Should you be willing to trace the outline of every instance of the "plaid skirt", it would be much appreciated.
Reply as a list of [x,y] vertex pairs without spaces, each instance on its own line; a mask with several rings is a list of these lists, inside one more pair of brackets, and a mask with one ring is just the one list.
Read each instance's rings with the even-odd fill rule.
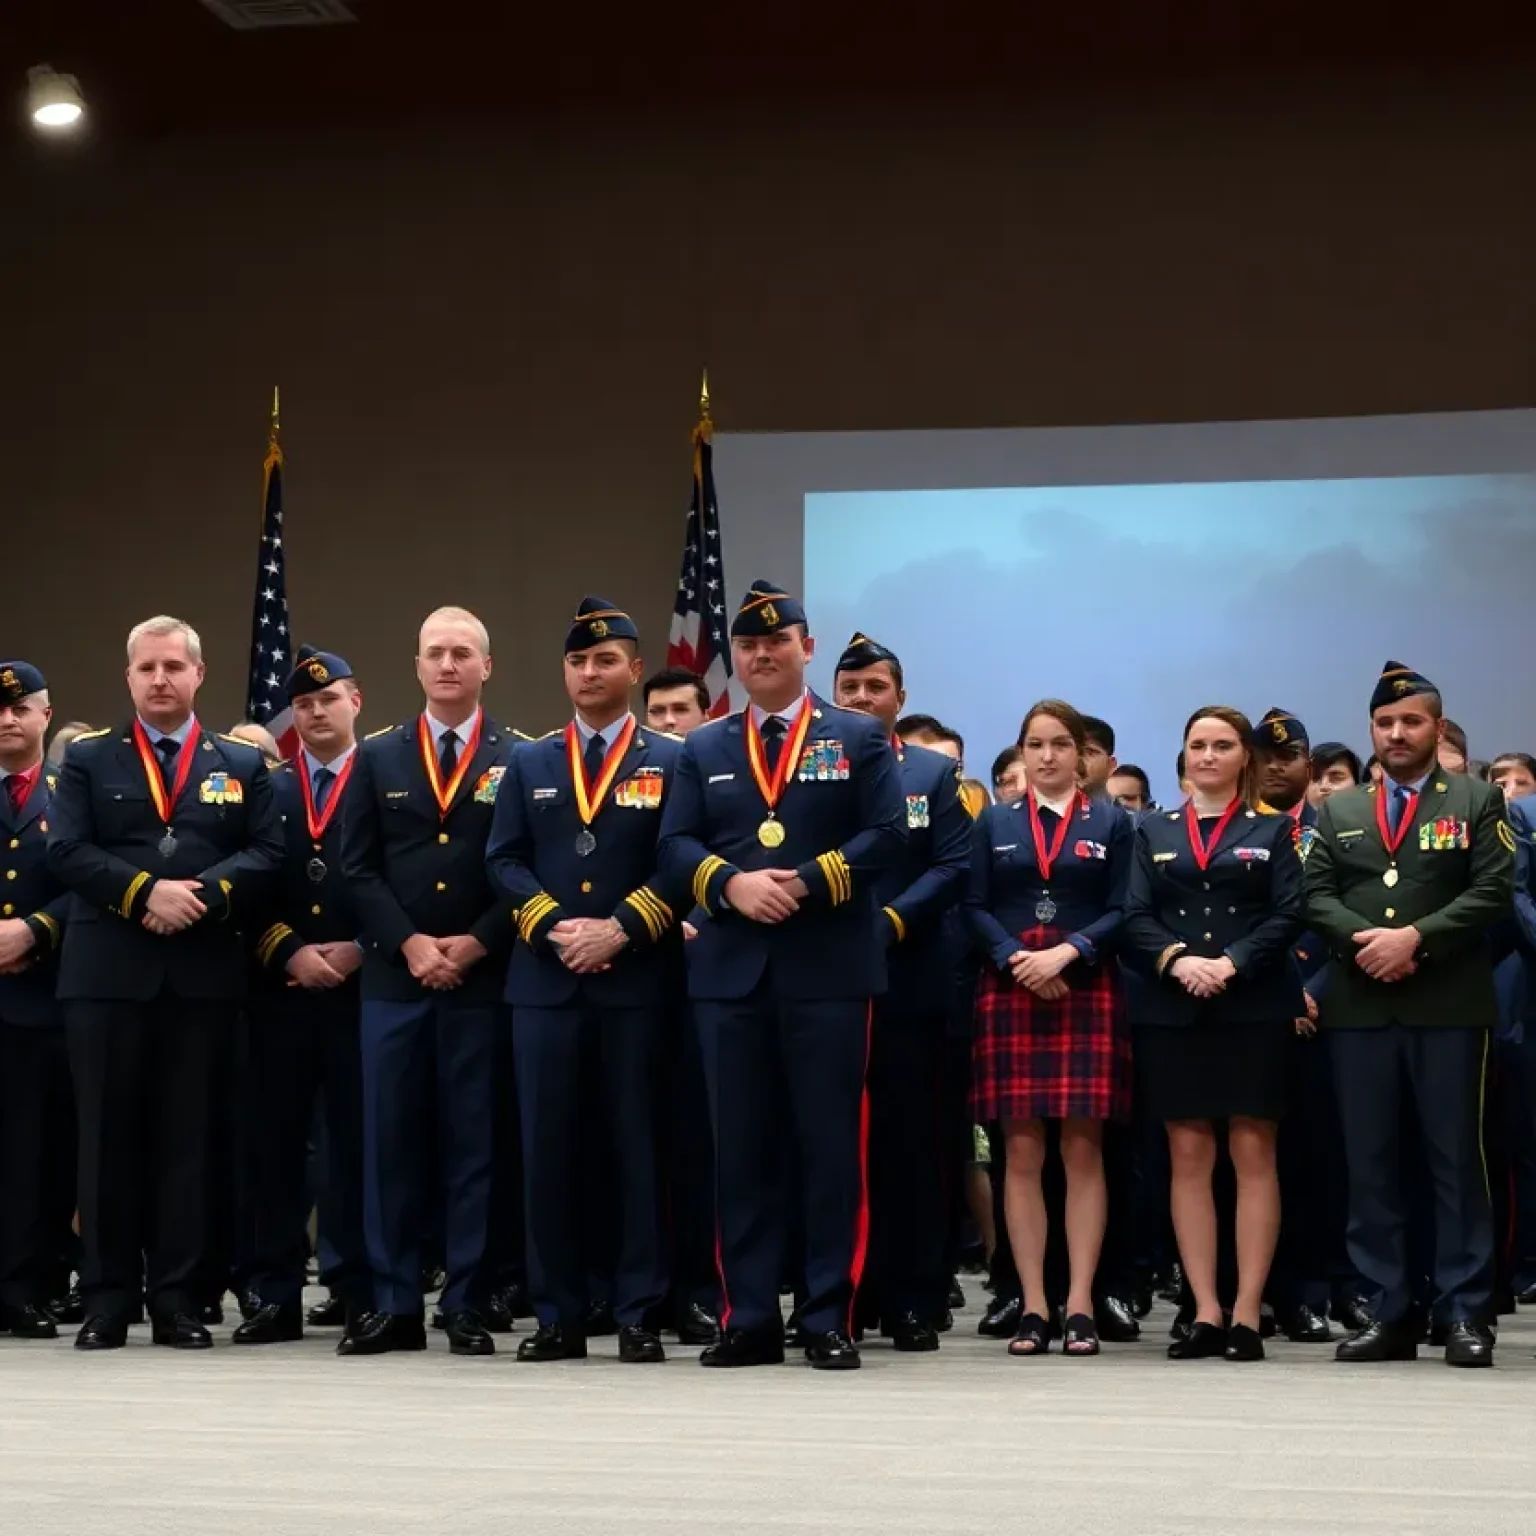
[[[990,965],[984,969],[977,991],[972,1103],[978,1121],[1076,1118],[1101,1120],[1130,1118],[1132,1081],[1131,1040],[1118,964],[1112,958],[1092,967],[1073,965],[1062,975],[1071,990],[1063,1000],[1045,1001]],[[1067,938],[1065,930],[1037,925],[1020,935],[1021,948],[1036,950],[1047,949]]]

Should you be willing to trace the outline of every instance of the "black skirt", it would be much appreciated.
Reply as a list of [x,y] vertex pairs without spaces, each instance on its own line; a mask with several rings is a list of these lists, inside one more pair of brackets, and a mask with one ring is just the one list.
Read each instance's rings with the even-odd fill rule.
[[1137,1025],[1135,1032],[1134,1051],[1140,1111],[1155,1121],[1216,1120],[1237,1116],[1278,1122],[1285,1113],[1289,1040],[1294,1031],[1293,1019],[1238,1023],[1196,1023],[1186,1026]]

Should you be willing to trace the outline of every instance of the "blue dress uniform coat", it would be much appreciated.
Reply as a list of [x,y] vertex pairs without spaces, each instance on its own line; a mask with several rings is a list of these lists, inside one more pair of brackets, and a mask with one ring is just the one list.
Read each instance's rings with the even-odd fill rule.
[[[804,1324],[808,1334],[847,1328],[867,1245],[865,1081],[871,998],[886,988],[885,942],[878,930],[874,880],[899,862],[906,836],[906,811],[897,760],[877,720],[832,706],[810,692],[800,707],[813,711],[808,737],[777,809],[786,841],[770,849],[757,839],[767,808],[750,769],[742,714],[700,727],[685,740],[662,826],[661,868],[690,884],[692,897],[710,918],[684,952],[705,1062],[716,1144],[724,1327],[771,1334],[779,1327],[778,1291],[786,1242],[781,1173],[785,1132],[795,1137],[803,1185],[806,1258]],[[754,923],[731,910],[723,892],[737,872],[794,868],[809,890],[797,913],[778,925]]]
[[945,1074],[948,1017],[953,1001],[953,953],[945,919],[956,907],[965,883],[972,822],[958,794],[957,763],[923,746],[896,744],[907,834],[902,857],[873,880],[876,930],[886,942],[887,990],[874,1004],[868,1075],[869,1108],[870,1292],[888,1320],[911,1315],[932,1324],[945,1313],[951,1273],[945,1265],[945,1100],[940,1088]]
[[[189,773],[169,815],[176,846],[162,853],[165,831],[130,724],[84,735],[69,744],[50,814],[49,865],[72,894],[59,974],[80,1123],[81,1282],[88,1313],[120,1327],[137,1306],[143,1249],[151,1310],[162,1320],[193,1311],[197,1295],[223,1286],[219,1215],[229,1199],[222,1177],[228,1163],[226,1101],[238,1016],[249,978],[240,922],[257,906],[281,859],[282,829],[261,751],[242,740],[201,731],[188,741]],[[159,878],[195,879],[207,914],[182,932],[157,936],[141,926],[148,898]],[[154,1166],[143,1167],[147,1140]]]
[[13,812],[10,797],[0,784],[0,845],[3,849],[0,918],[25,920],[35,940],[19,974],[0,976],[0,1305],[9,1308],[45,1302],[69,1289],[65,1256],[73,1246],[71,1224],[75,1200],[75,1108],[62,1015],[55,997],[58,958],[70,897],[48,866],[46,845],[57,769],[43,764],[19,812]]
[[[511,903],[491,888],[484,857],[496,796],[518,739],[482,711],[476,749],[444,816],[440,812],[423,759],[422,717],[364,738],[343,808],[342,869],[367,947],[361,983],[365,1230],[379,1311],[412,1319],[422,1313],[422,1234],[426,1227],[428,1163],[419,1140],[422,1125],[436,1124],[445,1206],[447,1283],[441,1297],[446,1312],[483,1302],[490,1278],[485,1273],[495,1141],[495,1076],[506,961],[514,934]],[[437,937],[471,933],[488,951],[454,990],[424,989],[410,972],[400,946],[417,932]]]
[[[612,1283],[612,1309],[619,1324],[638,1327],[668,1290],[663,1197],[659,1165],[663,1123],[665,1051],[674,1012],[681,1006],[681,915],[690,890],[687,878],[662,878],[656,861],[660,824],[681,746],[666,734],[637,726],[590,827],[597,847],[584,857],[575,850],[582,823],[563,731],[522,747],[514,756],[499,792],[486,860],[494,886],[517,910],[517,940],[507,974],[506,997],[512,1006],[527,1212],[529,1289],[540,1322],[579,1332],[589,1307],[588,1271],[595,1256],[583,1252],[582,1146],[599,1115],[609,1121],[618,1243]],[[564,965],[549,937],[552,927],[569,918],[614,918],[628,939],[605,972],[579,976]],[[591,1066],[604,1096],[600,1110],[585,1102],[582,1080]],[[603,734],[611,745],[622,726],[616,721]]]
[[252,1287],[266,1304],[296,1304],[302,1295],[308,1246],[306,1229],[309,1209],[307,1149],[317,1094],[322,1108],[321,1179],[317,1199],[322,1283],[359,1310],[372,1305],[372,1282],[363,1235],[361,1058],[359,1045],[360,973],[354,972],[340,987],[325,989],[291,986],[287,966],[299,949],[312,944],[360,942],[362,927],[341,869],[342,817],[354,780],[336,781],[325,806],[326,823],[318,843],[310,835],[301,777],[309,771],[303,754],[272,771],[273,792],[283,824],[284,856],[258,920],[249,925],[257,978],[251,1002],[251,1062],[259,1122],[253,1127],[257,1228]]

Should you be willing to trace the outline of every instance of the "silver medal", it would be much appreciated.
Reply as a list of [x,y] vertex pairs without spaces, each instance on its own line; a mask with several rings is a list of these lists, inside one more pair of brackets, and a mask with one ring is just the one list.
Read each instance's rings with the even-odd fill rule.
[[327,866],[323,860],[317,857],[309,860],[306,866],[306,872],[310,880],[317,884],[322,883],[326,878],[328,872]]
[[158,843],[158,850],[162,857],[168,859],[174,856],[178,842],[169,827],[164,836]]
[[597,841],[593,833],[585,827],[575,840],[575,851],[579,857],[587,857],[596,850]]
[[1047,893],[1038,901],[1035,908],[1035,915],[1038,921],[1043,924],[1050,924],[1056,916],[1058,910],[1057,906]]

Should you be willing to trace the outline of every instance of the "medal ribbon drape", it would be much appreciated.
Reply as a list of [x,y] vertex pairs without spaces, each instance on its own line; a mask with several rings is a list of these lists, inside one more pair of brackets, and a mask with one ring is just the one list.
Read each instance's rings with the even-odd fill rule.
[[142,723],[135,719],[133,730],[135,743],[157,813],[168,828],[173,818],[174,808],[189,778],[196,748],[200,737],[200,728],[197,722],[193,721],[178,756],[174,781],[168,792],[160,766]]
[[1242,805],[1241,797],[1234,797],[1217,822],[1208,841],[1203,842],[1193,801],[1186,802],[1187,829],[1193,855],[1200,870],[1205,872],[1222,835]]
[[589,782],[582,750],[579,731],[574,720],[565,727],[565,746],[576,798],[578,814],[584,827],[589,827],[602,807],[612,787],[623,759],[630,749],[637,727],[636,717],[630,715],[606,754],[595,783]]
[[1390,888],[1396,885],[1400,878],[1395,856],[1413,822],[1420,796],[1418,791],[1410,791],[1404,796],[1395,834],[1391,833],[1387,805],[1388,794],[1384,785],[1377,793],[1375,809],[1377,827],[1389,859],[1389,867],[1382,877],[1382,882]]
[[1030,789],[1027,793],[1030,828],[1039,871],[1043,882],[1049,884],[1052,869],[1064,845],[1070,824],[1079,807],[1080,794],[1076,791],[1062,812],[1056,832],[1048,850],[1038,808],[1038,803],[1034,790]]
[[[478,748],[484,716],[482,712],[477,714],[473,731],[463,745],[461,753],[454,771],[445,787],[442,781],[428,718],[424,712],[419,721],[419,736],[423,763],[432,792],[440,811],[440,818],[445,818],[471,764]],[[332,791],[334,799],[339,789]]]
[[301,759],[299,774],[306,817],[306,824],[310,837],[317,847],[335,816],[347,783],[357,759],[357,753],[354,749],[341,770],[337,772],[323,812],[317,813],[307,759]]
[[771,774],[767,766],[767,754],[759,728],[750,707],[746,710],[745,733],[749,764],[754,780],[768,807],[770,821],[774,819],[777,806],[798,765],[811,725],[812,711],[808,689],[802,698],[801,709],[780,750],[780,754]]

